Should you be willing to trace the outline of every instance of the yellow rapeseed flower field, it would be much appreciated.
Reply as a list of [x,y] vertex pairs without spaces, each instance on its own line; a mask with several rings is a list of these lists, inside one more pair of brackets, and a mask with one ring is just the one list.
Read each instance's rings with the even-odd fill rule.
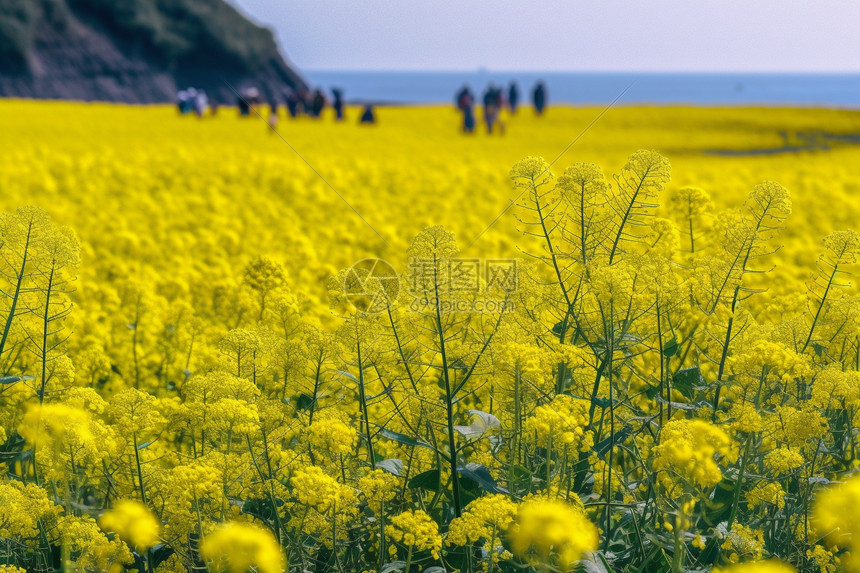
[[860,401],[860,298],[850,280],[859,255],[860,113],[849,110],[769,108],[620,107],[609,109],[553,107],[541,118],[526,109],[506,118],[505,135],[459,134],[457,112],[446,107],[380,107],[377,125],[358,125],[359,109],[347,109],[347,120],[281,120],[276,135],[260,117],[241,118],[229,107],[201,119],[178,115],[174,108],[2,100],[0,111],[0,379],[0,571],[564,571],[583,566],[609,571],[749,570],[856,571],[858,405]]

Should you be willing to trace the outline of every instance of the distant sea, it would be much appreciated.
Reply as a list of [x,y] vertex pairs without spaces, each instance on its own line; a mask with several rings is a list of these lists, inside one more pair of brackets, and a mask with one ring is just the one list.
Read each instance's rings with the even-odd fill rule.
[[305,71],[304,75],[312,85],[328,89],[336,87],[343,89],[346,100],[399,104],[453,103],[455,92],[464,84],[469,84],[479,100],[488,83],[506,86],[513,80],[519,84],[521,100],[528,101],[533,85],[540,79],[546,84],[550,102],[586,105],[611,103],[628,85],[633,84],[620,100],[619,104],[647,103],[666,104],[738,105],[755,104],[849,107],[860,107],[860,74],[682,73],[550,73],[482,71],[466,72],[342,71]]

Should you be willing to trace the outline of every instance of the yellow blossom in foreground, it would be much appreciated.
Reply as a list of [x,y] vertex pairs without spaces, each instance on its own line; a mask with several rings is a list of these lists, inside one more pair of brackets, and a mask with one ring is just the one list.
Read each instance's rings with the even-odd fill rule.
[[583,553],[597,549],[599,539],[597,529],[577,506],[561,501],[536,497],[522,503],[519,507],[517,517],[508,532],[512,549],[515,554],[527,560],[548,563],[556,560],[563,568],[580,559]]
[[818,494],[815,501],[811,522],[816,535],[823,539],[827,544],[848,550],[848,554],[841,557],[842,563],[846,571],[860,571],[860,547],[857,542],[860,538],[860,476],[855,476],[842,483],[828,488]]
[[59,447],[64,440],[72,440],[76,442],[85,442],[92,438],[89,426],[90,417],[87,411],[61,404],[46,404],[29,408],[18,429],[19,433],[31,444],[35,446],[52,446]]
[[244,573],[251,570],[261,573],[282,573],[285,568],[285,561],[281,549],[272,533],[255,525],[231,522],[205,536],[201,545],[200,553],[209,565],[211,571],[227,573]]
[[143,552],[157,543],[159,538],[161,524],[146,506],[138,501],[130,500],[121,500],[115,504],[114,508],[104,513],[98,521],[103,530],[115,533],[138,552]]

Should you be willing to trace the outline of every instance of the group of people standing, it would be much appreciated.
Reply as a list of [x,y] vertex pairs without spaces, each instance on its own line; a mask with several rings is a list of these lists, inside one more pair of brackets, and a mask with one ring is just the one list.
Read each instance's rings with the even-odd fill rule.
[[[311,90],[304,88],[297,90],[287,89],[281,97],[264,97],[256,87],[246,87],[237,93],[236,104],[240,116],[251,116],[258,112],[262,112],[262,108],[267,106],[269,111],[269,123],[273,126],[277,124],[281,109],[285,107],[290,118],[305,116],[313,118],[320,118],[327,107],[332,107],[337,122],[344,119],[345,103],[342,90],[337,88],[331,89],[331,99],[319,88]],[[176,102],[179,113],[184,115],[194,113],[200,118],[209,113],[215,115],[218,106],[210,101],[204,90],[190,87],[177,92]],[[375,111],[373,105],[366,105],[359,119],[360,123],[375,123]]]
[[[312,91],[305,88],[298,90],[287,89],[284,94],[283,103],[287,110],[288,116],[293,119],[302,116],[306,116],[319,119],[325,110],[329,106],[333,109],[336,121],[344,121],[345,102],[342,89],[332,87],[330,100],[321,88],[317,88]],[[280,104],[274,97],[269,104],[270,113],[269,122],[273,127],[278,123]],[[372,105],[366,105],[359,119],[359,123],[375,123],[375,113]],[[242,113],[242,106],[240,102],[240,113]]]
[[181,114],[195,113],[198,117],[202,117],[210,109],[208,96],[204,90],[191,87],[181,90],[177,94],[177,103],[178,109]]
[[[489,84],[483,94],[482,101],[482,109],[488,135],[496,131],[503,135],[506,125],[502,115],[506,109],[512,114],[516,114],[520,101],[520,91],[517,83],[513,80],[506,89]],[[476,120],[474,108],[476,101],[475,96],[468,85],[464,85],[456,94],[455,103],[463,118],[462,129],[464,133],[473,133],[476,127]],[[547,96],[545,84],[539,81],[532,90],[532,103],[537,114],[542,115],[547,103]]]
[[[297,90],[287,89],[280,98],[264,98],[256,87],[246,87],[238,94],[236,101],[240,116],[250,116],[267,103],[269,111],[268,122],[272,128],[278,124],[281,106],[285,107],[290,118],[305,116],[319,119],[327,107],[332,106],[336,122],[344,119],[345,103],[342,90],[337,88],[331,89],[331,101],[319,87],[313,90],[305,88]],[[489,83],[483,94],[481,107],[488,134],[499,133],[503,135],[506,127],[505,114],[516,114],[521,100],[519,85],[512,80],[506,88]],[[200,118],[209,111],[214,115],[217,109],[216,105],[210,105],[209,99],[203,90],[190,87],[177,93],[178,110],[182,114],[196,113]],[[455,99],[456,106],[462,115],[462,129],[464,133],[474,133],[477,121],[475,115],[476,97],[467,84],[457,92]],[[542,115],[546,107],[547,99],[546,85],[539,80],[531,91],[531,101],[538,116]],[[374,105],[366,104],[359,118],[359,123],[372,125],[376,121]]]

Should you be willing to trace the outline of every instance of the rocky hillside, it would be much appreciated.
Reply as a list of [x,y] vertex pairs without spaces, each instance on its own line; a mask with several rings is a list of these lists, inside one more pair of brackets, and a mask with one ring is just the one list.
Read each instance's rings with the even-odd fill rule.
[[267,97],[280,97],[287,87],[304,87],[304,81],[283,59],[271,32],[252,23],[223,0],[0,0],[0,97],[46,98],[147,103],[173,101],[178,88],[192,86],[205,89],[211,98],[224,104],[236,98],[226,83],[238,88],[254,85]]

